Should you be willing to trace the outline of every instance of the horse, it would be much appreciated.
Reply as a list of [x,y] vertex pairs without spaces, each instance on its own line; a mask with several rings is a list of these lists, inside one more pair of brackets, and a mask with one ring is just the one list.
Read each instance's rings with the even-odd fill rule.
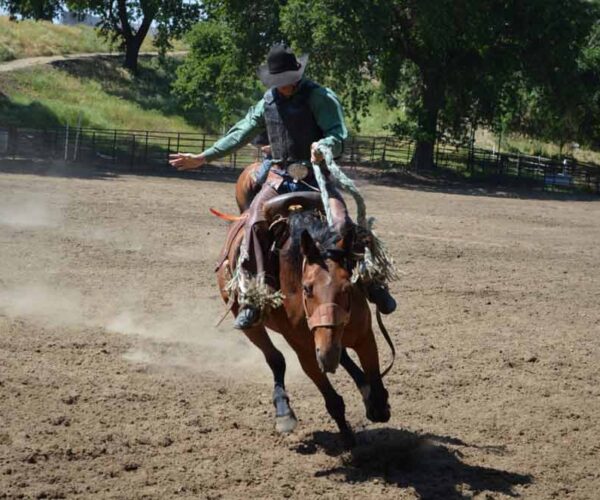
[[[372,327],[371,314],[363,289],[358,285],[351,282],[353,231],[348,231],[343,238],[330,230],[322,214],[322,204],[319,192],[280,195],[266,203],[264,209],[268,219],[276,222],[273,226],[286,228],[274,237],[279,240],[276,260],[280,289],[283,295],[283,305],[267,312],[263,322],[243,331],[249,340],[261,350],[274,378],[273,402],[275,409],[275,429],[283,434],[293,431],[298,423],[285,387],[286,359],[273,344],[266,329],[280,333],[295,352],[303,370],[321,392],[328,412],[338,426],[344,445],[351,448],[355,443],[354,434],[345,417],[345,404],[328,379],[326,373],[335,372],[340,363],[350,375],[361,393],[368,419],[374,422],[387,422],[390,417],[388,393],[383,384],[377,348]],[[218,287],[223,300],[235,316],[240,307],[235,296],[230,296],[227,285],[234,274],[243,235],[244,212],[229,229],[225,246],[216,270]],[[259,167],[255,164],[247,167],[238,185],[236,198],[241,211],[249,205],[243,196],[251,182],[251,171]],[[348,347],[356,352],[362,369],[348,356]]]

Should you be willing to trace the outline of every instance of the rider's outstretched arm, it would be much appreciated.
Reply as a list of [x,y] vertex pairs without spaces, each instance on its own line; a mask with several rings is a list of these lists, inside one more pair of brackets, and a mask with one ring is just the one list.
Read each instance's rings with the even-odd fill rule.
[[192,170],[200,167],[204,164],[231,154],[245,145],[255,136],[265,131],[264,110],[264,102],[262,99],[254,106],[250,108],[246,116],[232,127],[225,136],[220,139],[213,145],[198,155],[178,152],[170,154],[169,161],[171,165],[179,170]]
[[261,99],[255,106],[251,107],[245,117],[234,125],[226,134],[213,145],[202,153],[207,162],[229,155],[247,144],[257,135],[265,131],[266,127],[264,117],[264,101]]

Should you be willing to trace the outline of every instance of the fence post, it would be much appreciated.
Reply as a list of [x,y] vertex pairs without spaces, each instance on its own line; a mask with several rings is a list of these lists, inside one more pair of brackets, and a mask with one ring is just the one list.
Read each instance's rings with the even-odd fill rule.
[[371,162],[372,164],[375,160],[375,151],[376,143],[376,139],[374,136],[371,151]]
[[201,152],[203,152],[205,150],[206,140],[206,133],[204,133],[202,137],[202,148]]
[[117,137],[117,131],[115,128],[114,133],[113,140],[113,144],[112,153],[113,163],[116,163],[117,159],[116,149]]
[[69,132],[69,125],[67,122],[66,127],[65,140],[64,157],[64,161],[67,161],[68,159],[68,152]]
[[169,135],[167,145],[167,155],[166,157],[167,161],[167,165],[169,161],[169,160],[171,145],[171,138]]
[[133,166],[135,162],[135,154],[136,142],[136,138],[135,134],[132,134],[131,154],[130,161],[130,165]]
[[382,160],[381,158],[382,163],[386,161],[386,157],[387,139],[387,135],[384,139],[384,141],[382,153]]
[[145,139],[144,156],[143,158],[144,162],[147,162],[148,158],[148,141],[149,133],[147,130],[145,133]]

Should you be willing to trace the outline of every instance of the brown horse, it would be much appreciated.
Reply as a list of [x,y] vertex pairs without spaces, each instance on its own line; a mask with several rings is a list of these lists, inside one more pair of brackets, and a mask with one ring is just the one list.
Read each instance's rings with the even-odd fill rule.
[[[340,363],[352,377],[362,394],[367,416],[373,422],[387,422],[390,417],[387,392],[382,383],[378,354],[371,323],[371,314],[362,288],[351,283],[351,253],[353,233],[349,231],[343,239],[332,232],[314,207],[320,203],[319,193],[291,193],[270,200],[265,208],[268,217],[284,216],[276,227],[284,227],[283,234],[273,235],[280,243],[277,262],[280,289],[284,296],[283,306],[268,312],[263,323],[243,331],[247,337],[262,351],[274,377],[273,401],[276,412],[276,429],[281,432],[291,432],[297,424],[296,416],[290,406],[284,383],[286,364],[282,354],[272,343],[265,327],[282,334],[297,355],[303,370],[323,394],[327,410],[338,426],[345,444],[350,447],[354,442],[353,433],[345,418],[345,404],[328,379],[326,373],[335,371]],[[240,245],[243,233],[239,224],[233,224],[229,230],[227,248],[217,270],[218,285],[224,301],[230,303],[226,285],[233,273],[233,265],[238,261]],[[345,348],[351,348],[358,354],[362,370],[351,359]],[[240,308],[233,297],[231,309],[235,316]],[[302,205],[306,209],[290,211],[288,207]],[[242,209],[244,200],[237,198]]]

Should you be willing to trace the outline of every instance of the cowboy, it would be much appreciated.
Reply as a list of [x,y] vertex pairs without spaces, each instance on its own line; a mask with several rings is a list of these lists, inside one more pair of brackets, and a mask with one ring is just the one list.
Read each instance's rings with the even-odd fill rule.
[[[279,44],[272,47],[267,58],[267,63],[259,68],[258,75],[262,82],[268,89],[260,101],[214,145],[198,155],[179,153],[170,155],[170,164],[179,170],[193,170],[210,161],[223,157],[244,146],[254,137],[263,132],[267,132],[271,159],[265,160],[269,169],[261,189],[252,202],[246,223],[241,264],[244,279],[240,282],[240,310],[233,326],[239,329],[249,328],[260,321],[262,311],[259,304],[248,299],[259,290],[274,290],[276,278],[268,273],[267,261],[270,243],[267,223],[262,210],[264,203],[280,194],[296,191],[319,190],[310,163],[323,163],[323,157],[318,149],[319,145],[329,146],[335,156],[339,156],[348,133],[344,121],[342,107],[336,95],[329,89],[321,86],[304,77],[308,55],[297,58],[287,46]],[[328,189],[334,229],[343,235],[351,223],[344,201],[338,191],[328,182]],[[395,310],[396,304],[383,283],[368,285],[369,300],[375,302],[382,313],[388,314]]]

